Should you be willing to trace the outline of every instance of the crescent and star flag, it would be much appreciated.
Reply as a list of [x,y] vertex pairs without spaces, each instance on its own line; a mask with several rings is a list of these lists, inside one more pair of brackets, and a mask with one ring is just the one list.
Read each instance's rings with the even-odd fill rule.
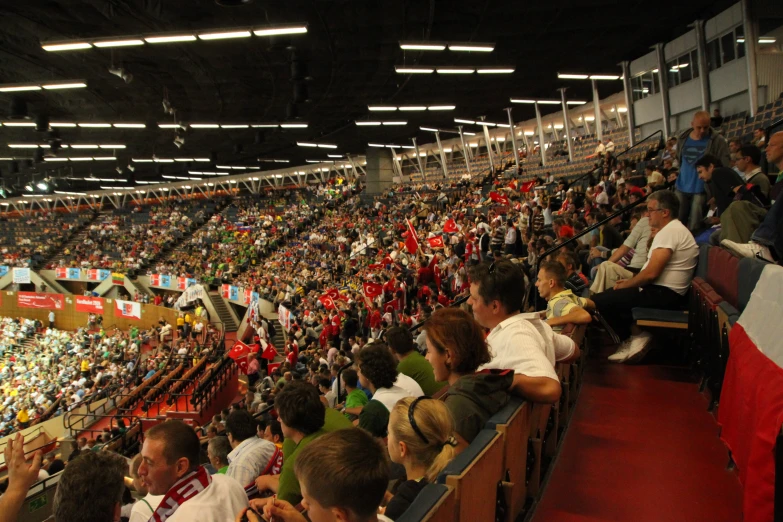
[[325,306],[323,307],[327,310],[332,310],[336,308],[336,306],[332,297],[328,295],[323,295],[318,298],[318,300]]
[[531,181],[529,181],[522,184],[519,191],[527,193],[531,191],[535,185],[535,180]]
[[415,230],[412,226],[409,220],[406,217],[406,223],[408,235],[405,241],[405,246],[409,253],[415,254],[419,248],[419,240]]
[[491,200],[497,203],[499,203],[503,205],[509,205],[509,200],[507,197],[500,194],[496,192],[490,192],[489,196]]
[[269,343],[262,353],[262,358],[272,361],[278,354],[276,350],[273,345]]
[[453,219],[448,219],[445,223],[443,227],[443,231],[447,233],[455,233],[458,231],[458,227],[456,223]]
[[381,284],[374,283],[368,282],[363,282],[363,291],[365,296],[372,299],[382,294],[383,293],[383,289]]
[[444,246],[443,236],[434,236],[436,237],[428,238],[427,240],[431,248],[443,248]]

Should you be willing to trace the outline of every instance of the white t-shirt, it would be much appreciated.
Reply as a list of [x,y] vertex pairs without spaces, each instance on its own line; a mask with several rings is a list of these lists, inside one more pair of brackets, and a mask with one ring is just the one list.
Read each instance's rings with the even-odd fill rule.
[[215,474],[209,487],[191,499],[182,504],[166,521],[171,522],[189,522],[193,521],[204,522],[225,522],[234,519],[239,512],[248,506],[248,499],[243,487],[233,478],[220,474]]
[[390,413],[399,400],[408,397],[418,397],[423,395],[420,389],[418,395],[412,393],[406,389],[396,385],[394,385],[390,388],[383,388],[377,389],[373,395],[372,399],[381,402]]
[[133,504],[131,513],[129,518],[129,522],[148,522],[155,510],[165,495],[154,495],[148,494],[142,499]]
[[666,248],[672,250],[672,256],[660,275],[652,284],[668,287],[681,295],[685,295],[689,288],[698,259],[699,249],[690,231],[679,221],[679,220],[674,219],[661,229],[656,235],[648,252],[648,258],[642,269],[646,268],[648,264],[653,251],[659,248]]
[[406,391],[409,395],[407,396],[418,397],[424,395],[423,391],[418,383],[412,378],[402,373],[398,373],[398,376],[394,384],[395,387],[399,387]]

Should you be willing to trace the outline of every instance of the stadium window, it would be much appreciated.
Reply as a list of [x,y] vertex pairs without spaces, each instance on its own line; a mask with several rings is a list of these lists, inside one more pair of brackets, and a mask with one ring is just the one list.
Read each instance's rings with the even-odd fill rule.
[[735,46],[736,39],[734,35],[734,30],[732,32],[722,36],[721,39],[722,60],[722,66],[729,62],[735,59],[736,55],[736,51]]
[[660,81],[659,74],[651,72],[647,74],[652,75],[652,89],[650,89],[650,95],[655,94],[660,92],[661,91],[660,86]]
[[743,26],[739,26],[735,28],[735,34],[736,48],[737,52],[736,54],[737,58],[741,58],[745,56],[745,51],[744,30]]
[[708,42],[706,50],[707,52],[708,70],[713,71],[721,66],[720,39],[716,38]]
[[692,76],[692,78],[699,78],[699,65],[698,54],[697,50],[693,50],[690,54],[690,73]]
[[677,59],[666,63],[669,87],[674,87],[680,84],[680,78],[678,72],[678,66]]
[[694,70],[693,65],[690,60],[691,53],[687,53],[679,57],[677,61],[678,63],[678,72],[680,83],[684,83],[690,81],[693,77],[692,71]]

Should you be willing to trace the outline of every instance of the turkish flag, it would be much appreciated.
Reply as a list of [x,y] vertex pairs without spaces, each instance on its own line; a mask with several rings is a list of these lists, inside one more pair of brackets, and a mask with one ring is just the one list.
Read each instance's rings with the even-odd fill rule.
[[240,341],[236,341],[234,345],[228,353],[228,356],[235,361],[241,372],[247,374],[247,367],[248,363],[247,358],[248,353],[250,353],[250,349],[248,345]]
[[431,248],[442,248],[444,247],[444,243],[443,238],[442,236],[434,236],[436,237],[428,238],[428,241]]
[[281,363],[269,363],[267,367],[267,371],[268,375],[271,375],[274,371],[280,367]]
[[458,231],[458,227],[456,223],[453,219],[448,219],[445,223],[443,227],[443,232],[448,233],[455,233]]
[[158,274],[153,274],[151,275],[150,276],[150,285],[155,286],[160,286],[160,275]]
[[368,268],[375,270],[382,269],[384,265],[375,263],[376,264],[372,264],[368,265]]
[[332,297],[326,294],[319,297],[318,300],[323,304],[325,309],[328,310],[332,310],[336,308],[336,306]]
[[327,289],[324,294],[334,299],[338,298],[340,292],[336,289]]
[[499,203],[503,205],[509,205],[509,200],[507,197],[500,194],[496,192],[490,192],[489,196],[491,200],[497,203]]
[[273,345],[269,343],[262,353],[262,358],[272,361],[278,354],[276,350]]
[[409,253],[416,253],[419,248],[419,241],[417,235],[410,222],[406,217],[406,223],[408,235],[405,241],[405,246]]
[[509,188],[514,189],[512,190],[517,190],[517,186],[518,184],[517,180],[513,180],[506,186]]
[[527,193],[531,191],[535,185],[536,183],[534,179],[533,181],[529,181],[522,184],[519,191]]
[[226,284],[223,284],[221,288],[222,292],[221,291],[222,297],[223,297],[227,299],[230,297],[230,285]]
[[383,290],[381,284],[374,283],[368,282],[364,282],[363,287],[364,295],[371,299],[378,296],[382,294]]
[[339,293],[338,294],[336,299],[339,301],[342,301],[347,303],[349,300],[349,296],[345,294]]

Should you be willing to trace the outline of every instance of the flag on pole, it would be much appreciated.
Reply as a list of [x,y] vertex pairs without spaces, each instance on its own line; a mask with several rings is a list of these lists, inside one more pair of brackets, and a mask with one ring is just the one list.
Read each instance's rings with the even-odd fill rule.
[[448,219],[445,223],[443,227],[443,231],[446,233],[455,233],[458,231],[458,227],[456,223],[453,219]]
[[444,248],[444,243],[443,236],[434,236],[436,237],[428,238],[427,240],[431,248],[435,249],[436,248]]
[[535,185],[535,180],[531,181],[529,181],[522,184],[519,191],[527,193],[531,191]]
[[383,293],[383,288],[381,284],[369,282],[364,282],[363,287],[364,295],[371,299],[380,295]]
[[503,205],[509,205],[509,201],[508,197],[502,195],[494,191],[489,194],[491,200],[497,203],[499,203]]
[[409,253],[415,254],[419,248],[419,240],[415,230],[408,219],[406,217],[406,223],[408,235],[405,240],[405,246]]
[[336,306],[332,297],[326,294],[321,296],[318,299],[323,305],[326,310],[332,310],[336,308]]

